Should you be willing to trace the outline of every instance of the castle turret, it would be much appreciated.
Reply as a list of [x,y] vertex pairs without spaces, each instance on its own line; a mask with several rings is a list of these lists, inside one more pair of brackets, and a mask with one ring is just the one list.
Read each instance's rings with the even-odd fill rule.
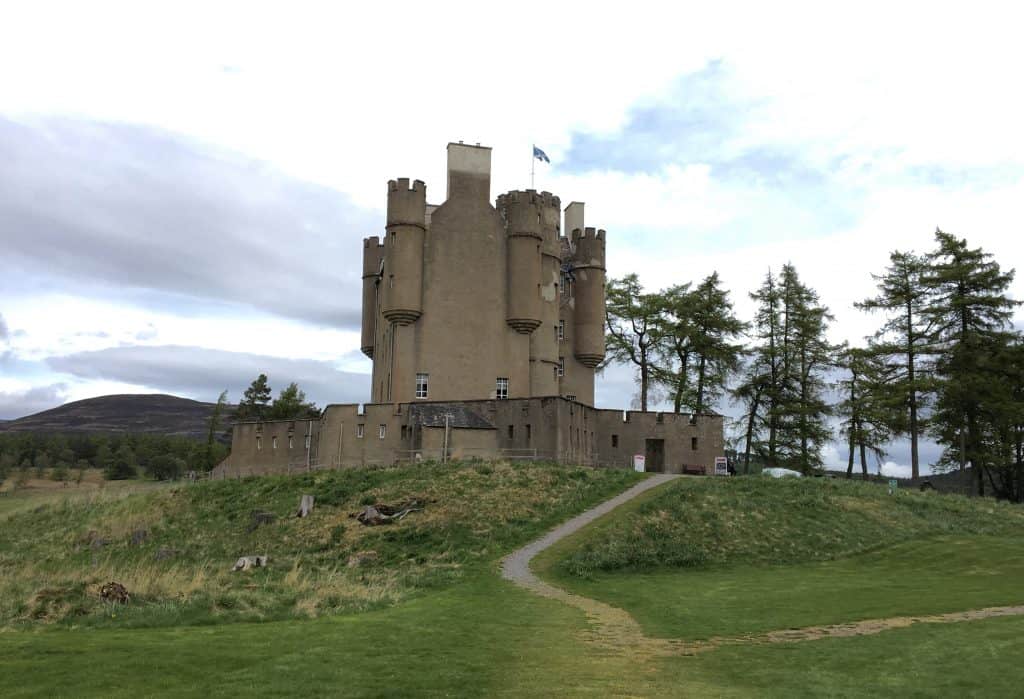
[[575,280],[574,355],[581,364],[591,368],[596,367],[605,357],[604,317],[605,301],[605,231],[588,227],[581,231],[577,228],[572,234],[574,246],[573,273]]
[[407,325],[417,320],[422,313],[422,285],[424,240],[426,217],[426,185],[420,180],[415,180],[410,188],[408,177],[388,182],[386,237],[384,248],[384,268],[382,313],[388,320],[399,325]]
[[506,323],[518,332],[526,334],[532,333],[541,323],[541,303],[540,294],[541,276],[542,214],[541,199],[534,190],[524,191],[513,191],[499,197],[498,206],[503,213],[507,237],[507,302]]
[[373,359],[375,339],[375,324],[377,312],[377,296],[381,262],[384,254],[384,250],[377,235],[364,239],[362,289],[361,351],[369,357]]

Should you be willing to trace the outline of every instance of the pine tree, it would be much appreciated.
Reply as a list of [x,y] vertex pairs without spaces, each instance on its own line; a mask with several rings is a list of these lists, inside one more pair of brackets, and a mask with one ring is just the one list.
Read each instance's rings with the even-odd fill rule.
[[986,441],[986,428],[1003,403],[1006,385],[1001,362],[1014,337],[1009,330],[1012,311],[1019,303],[1008,298],[1006,294],[1015,272],[1003,273],[991,255],[978,248],[969,248],[965,240],[937,229],[935,236],[937,248],[928,256],[929,266],[924,279],[931,295],[923,314],[934,328],[936,349],[941,353],[936,362],[937,394],[933,419],[932,433],[945,450],[941,464],[959,463],[961,470],[971,463],[979,496],[984,494],[987,469],[998,467],[999,454],[993,453]]
[[885,401],[903,404],[903,411],[891,413],[895,421],[888,427],[896,434],[906,434],[910,439],[912,477],[917,478],[920,474],[919,439],[926,426],[921,414],[932,386],[931,380],[933,328],[924,314],[928,303],[929,289],[923,278],[927,268],[926,260],[911,253],[896,251],[890,254],[890,264],[882,275],[872,275],[878,286],[879,295],[855,304],[857,308],[871,312],[880,311],[887,317],[875,335],[871,348],[893,368],[888,382],[876,388],[886,394]]
[[268,379],[266,375],[261,373],[245,391],[234,416],[236,421],[249,420],[260,420],[264,419],[267,406],[271,401],[272,391],[268,384]]
[[693,304],[694,298],[689,283],[670,287],[656,296],[658,308],[653,317],[654,330],[651,334],[663,340],[656,345],[657,359],[651,366],[652,379],[665,388],[672,399],[674,412],[679,415],[684,407],[693,406],[695,399],[691,378],[694,368],[691,359],[694,348],[695,327],[693,321],[694,311]]
[[292,382],[284,389],[280,393],[277,399],[275,399],[268,412],[268,419],[311,419],[320,416],[315,403],[307,401],[305,393],[300,389],[296,383]]
[[215,465],[216,448],[215,448],[217,435],[220,430],[220,425],[224,409],[227,404],[228,391],[224,390],[220,394],[212,412],[208,419],[208,428],[205,448],[203,453],[202,468],[205,472],[211,470]]
[[698,414],[706,412],[724,393],[730,377],[738,370],[743,352],[743,345],[733,341],[746,330],[747,325],[735,316],[728,291],[720,287],[719,273],[715,272],[703,280],[692,293],[693,353],[697,358],[695,402],[692,409]]

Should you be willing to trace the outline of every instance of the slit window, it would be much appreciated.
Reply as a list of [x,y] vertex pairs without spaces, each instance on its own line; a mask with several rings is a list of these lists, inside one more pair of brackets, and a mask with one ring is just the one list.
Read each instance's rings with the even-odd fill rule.
[[294,448],[294,440],[292,435],[288,435],[288,449],[290,450]]
[[272,450],[276,450],[278,445],[278,441],[276,436],[272,436]]
[[557,376],[561,377],[564,376],[565,370],[565,362],[564,357],[559,357],[559,360],[557,368]]
[[530,424],[526,424],[525,426],[526,436],[526,440],[527,444],[529,444],[531,440],[532,436],[532,429]]
[[696,437],[692,437],[691,440],[691,449],[695,451],[698,450],[698,438]]
[[508,425],[508,436],[509,440],[515,439],[514,438],[514,425]]
[[496,379],[496,398],[499,400],[504,400],[508,398],[509,379],[500,377]]
[[557,339],[560,341],[564,340],[565,336],[565,323],[564,319],[559,321],[557,329]]
[[386,435],[386,424],[380,424],[379,427],[379,439],[385,439]]
[[258,435],[256,435],[256,451],[261,451],[263,448],[263,438]]
[[360,439],[364,437],[364,432],[365,424],[357,424],[356,429],[356,438],[360,438]]
[[618,448],[619,443],[619,439],[617,434],[612,434],[611,437],[611,446],[614,448]]
[[416,373],[415,397],[418,399],[426,399],[428,396],[428,373]]

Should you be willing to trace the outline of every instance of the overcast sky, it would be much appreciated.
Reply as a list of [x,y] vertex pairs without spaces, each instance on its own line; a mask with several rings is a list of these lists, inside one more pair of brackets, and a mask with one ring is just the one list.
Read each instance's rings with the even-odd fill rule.
[[[225,387],[235,400],[254,375],[265,370],[275,388],[297,380],[319,404],[367,399],[369,362],[358,352],[360,238],[382,232],[386,180],[402,176],[425,179],[431,203],[443,199],[446,142],[460,140],[493,146],[493,193],[529,186],[531,142],[545,149],[552,164],[537,167],[537,187],[587,204],[587,224],[607,228],[609,274],[636,272],[651,290],[719,271],[744,318],[754,310],[747,296],[767,271],[790,260],[835,314],[834,339],[859,342],[876,321],[854,310],[893,249],[929,249],[937,225],[991,251],[1006,268],[1017,266],[1023,252],[1024,159],[1021,16],[1011,3],[889,3],[631,3],[603,11],[599,3],[514,3],[496,11],[485,3],[274,3],[17,3],[4,8],[0,40],[0,418],[14,418],[70,400],[116,392],[167,392],[211,401]],[[612,368],[598,382],[599,407],[628,407],[635,391],[628,368]],[[905,465],[905,448],[897,447],[891,458]]]

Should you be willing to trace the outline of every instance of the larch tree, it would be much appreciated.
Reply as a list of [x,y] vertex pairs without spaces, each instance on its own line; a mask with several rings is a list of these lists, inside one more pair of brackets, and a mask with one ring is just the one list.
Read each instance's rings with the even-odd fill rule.
[[912,253],[895,251],[890,254],[890,264],[881,275],[872,275],[877,284],[879,294],[854,305],[861,310],[882,313],[886,318],[872,340],[871,349],[893,369],[887,382],[876,389],[887,395],[881,400],[902,404],[904,411],[891,413],[896,420],[889,426],[895,434],[906,434],[910,441],[912,477],[917,478],[920,473],[919,440],[926,426],[921,414],[932,388],[933,345],[934,331],[932,320],[925,312],[929,302],[929,289],[923,278],[927,268],[927,261]]
[[931,432],[945,449],[940,465],[958,464],[961,469],[972,465],[978,494],[984,495],[987,470],[999,467],[999,454],[993,452],[985,434],[993,417],[1006,409],[1004,359],[1006,349],[1015,340],[1010,323],[1013,310],[1019,303],[1006,295],[1014,276],[1013,270],[1004,273],[989,253],[968,246],[967,241],[937,229],[935,235],[936,249],[928,255],[928,269],[923,279],[929,290],[929,302],[923,313],[934,328],[936,349],[939,353],[936,363],[936,398]]
[[894,367],[886,362],[884,356],[872,348],[855,347],[842,349],[839,362],[846,375],[836,384],[841,397],[835,409],[841,420],[840,432],[847,439],[848,451],[847,478],[851,478],[858,450],[862,475],[866,479],[868,475],[867,452],[872,453],[878,461],[885,456],[885,447],[892,437],[893,413],[901,409],[901,405],[894,405],[884,387],[893,380]]
[[618,280],[613,279],[608,282],[606,289],[606,339],[607,351],[606,362],[632,363],[636,368],[640,392],[640,409],[646,411],[652,382],[652,371],[661,339],[658,320],[662,309],[662,302],[658,295],[644,292],[636,274],[630,274]]

